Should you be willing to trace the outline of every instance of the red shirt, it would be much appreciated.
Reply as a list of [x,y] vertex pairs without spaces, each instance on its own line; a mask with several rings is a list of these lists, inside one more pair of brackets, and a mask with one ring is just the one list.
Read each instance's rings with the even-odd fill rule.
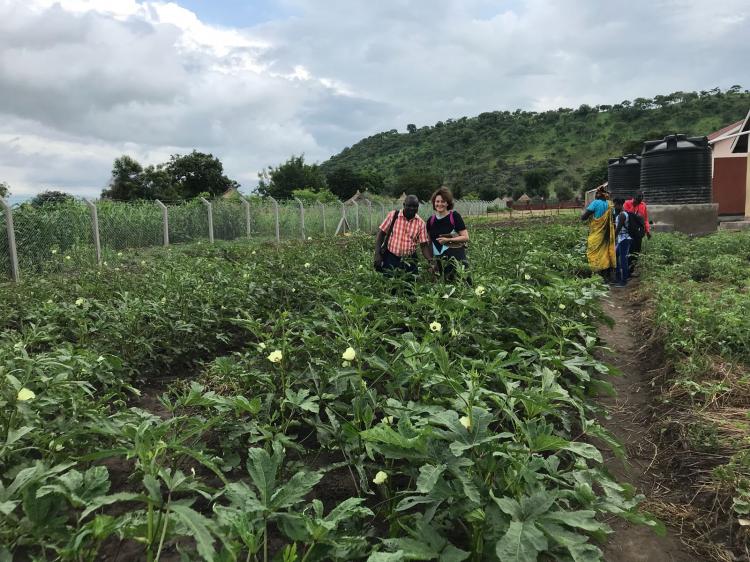
[[643,201],[636,206],[633,199],[630,199],[625,202],[623,206],[623,210],[630,213],[634,213],[642,217],[644,221],[645,229],[645,233],[650,233],[650,227],[648,217],[647,205]]
[[[429,240],[425,222],[418,214],[411,220],[407,220],[400,211],[394,225],[392,233],[388,241],[387,249],[393,254],[401,257],[414,254],[418,244],[427,244]],[[382,232],[387,233],[395,211],[390,211],[379,227]]]

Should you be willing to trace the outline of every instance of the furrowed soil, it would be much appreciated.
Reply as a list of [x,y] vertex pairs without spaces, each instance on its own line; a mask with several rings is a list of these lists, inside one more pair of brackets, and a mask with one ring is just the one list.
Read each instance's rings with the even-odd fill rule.
[[[601,326],[599,332],[603,341],[612,351],[603,358],[622,372],[621,376],[611,379],[617,394],[611,397],[602,397],[599,401],[610,413],[610,418],[602,422],[623,445],[627,456],[624,461],[609,453],[605,460],[608,469],[619,481],[630,483],[649,500],[659,493],[659,482],[665,479],[659,472],[658,448],[650,438],[649,429],[656,414],[649,372],[660,358],[649,358],[641,347],[638,337],[641,306],[634,298],[638,280],[633,280],[626,289],[612,288],[609,295],[603,302],[604,311],[615,321],[613,327]],[[604,548],[605,558],[608,562],[684,562],[700,560],[680,541],[678,529],[668,528],[666,536],[661,537],[647,527],[618,520],[609,521],[615,531]]]

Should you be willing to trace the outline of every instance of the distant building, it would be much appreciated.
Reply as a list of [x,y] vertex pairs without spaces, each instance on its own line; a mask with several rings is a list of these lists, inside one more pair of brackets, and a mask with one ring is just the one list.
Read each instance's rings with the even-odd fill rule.
[[499,197],[498,197],[489,203],[489,205],[499,209],[503,209],[507,208],[507,204],[506,199]]
[[362,192],[361,193],[358,189],[355,194],[350,198],[343,203],[347,205],[353,206],[355,203],[367,205],[369,201],[369,203],[374,203],[376,202],[372,195],[368,191]]
[[516,203],[523,204],[527,204],[531,203],[531,198],[525,193],[524,192],[516,201]]
[[[712,185],[713,201],[719,205],[719,215],[750,217],[750,155],[748,151],[750,124],[750,111],[744,119],[727,126],[709,135],[708,138],[713,147],[713,174]],[[737,133],[746,133],[741,135]]]
[[236,189],[236,188],[232,187],[226,190],[226,191],[220,196],[225,199],[229,199],[240,198],[241,196],[240,192]]
[[584,204],[586,208],[594,201],[596,192],[599,188],[603,187],[606,189],[608,186],[608,182],[604,182],[603,184],[592,189],[586,191],[585,194]]

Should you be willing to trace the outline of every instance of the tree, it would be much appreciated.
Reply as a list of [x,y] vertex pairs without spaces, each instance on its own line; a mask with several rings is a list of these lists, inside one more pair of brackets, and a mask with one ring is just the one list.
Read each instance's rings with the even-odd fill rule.
[[319,166],[305,164],[304,155],[296,156],[292,155],[289,160],[275,168],[270,167],[259,174],[259,183],[258,192],[262,195],[267,195],[279,199],[288,199],[292,197],[292,192],[296,189],[303,189],[307,188],[313,191],[319,191],[326,188],[326,178]]
[[597,187],[607,181],[608,175],[607,163],[603,162],[588,169],[585,173],[583,177],[582,193],[585,194],[586,191]]
[[413,169],[405,172],[398,176],[394,188],[393,194],[398,196],[402,193],[409,195],[416,195],[421,201],[425,201],[429,200],[433,192],[440,187],[442,183],[442,178],[440,174],[428,169]]
[[407,129],[408,133],[412,134],[417,132],[417,128],[415,124],[407,124]]
[[575,187],[578,183],[575,177],[571,173],[567,172],[554,179],[551,186],[554,188],[555,196],[558,201],[567,201],[572,200],[575,196]]
[[340,167],[333,170],[326,175],[326,179],[328,187],[332,193],[336,195],[339,199],[346,200],[353,196],[357,190],[364,187],[364,179],[363,175],[355,171],[349,167]]
[[61,191],[55,190],[48,190],[38,193],[31,201],[31,205],[35,207],[39,207],[47,205],[52,205],[63,204],[69,202],[74,201],[74,197],[71,195]]
[[230,188],[239,188],[239,183],[228,178],[223,172],[223,165],[219,159],[210,154],[201,153],[195,150],[187,155],[173,154],[164,168],[169,177],[171,185],[175,187],[180,196],[186,199],[193,198],[202,193],[208,193],[215,196],[221,195]]
[[553,176],[552,170],[544,168],[538,168],[527,171],[523,175],[524,182],[527,194],[532,197],[537,196],[547,196],[547,188]]
[[172,178],[167,168],[167,164],[160,164],[155,166],[151,165],[147,166],[143,171],[142,178],[143,187],[146,199],[175,200],[183,198],[179,188],[180,187],[172,182]]
[[297,189],[292,192],[293,197],[301,200],[304,204],[309,205],[320,203],[333,203],[338,202],[337,197],[332,192],[327,189],[323,189],[319,191],[314,191],[306,188],[304,189]]
[[5,182],[0,182],[0,198],[4,198],[10,195],[10,186]]
[[128,201],[133,200],[147,198],[146,190],[144,185],[143,168],[135,159],[126,155],[124,155],[114,160],[109,188],[102,191],[102,197],[111,199]]

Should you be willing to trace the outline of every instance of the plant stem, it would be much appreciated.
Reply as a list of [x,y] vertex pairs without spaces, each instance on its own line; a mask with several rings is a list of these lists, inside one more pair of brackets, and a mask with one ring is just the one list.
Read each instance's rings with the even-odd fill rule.
[[170,509],[171,493],[170,491],[167,500],[166,509],[162,518],[164,522],[163,526],[160,540],[155,560],[158,562],[162,549],[164,542],[169,521],[169,517],[168,517]]
[[267,527],[267,518],[268,517],[264,516],[264,539],[263,537],[264,543],[264,562],[268,562],[268,548]]

